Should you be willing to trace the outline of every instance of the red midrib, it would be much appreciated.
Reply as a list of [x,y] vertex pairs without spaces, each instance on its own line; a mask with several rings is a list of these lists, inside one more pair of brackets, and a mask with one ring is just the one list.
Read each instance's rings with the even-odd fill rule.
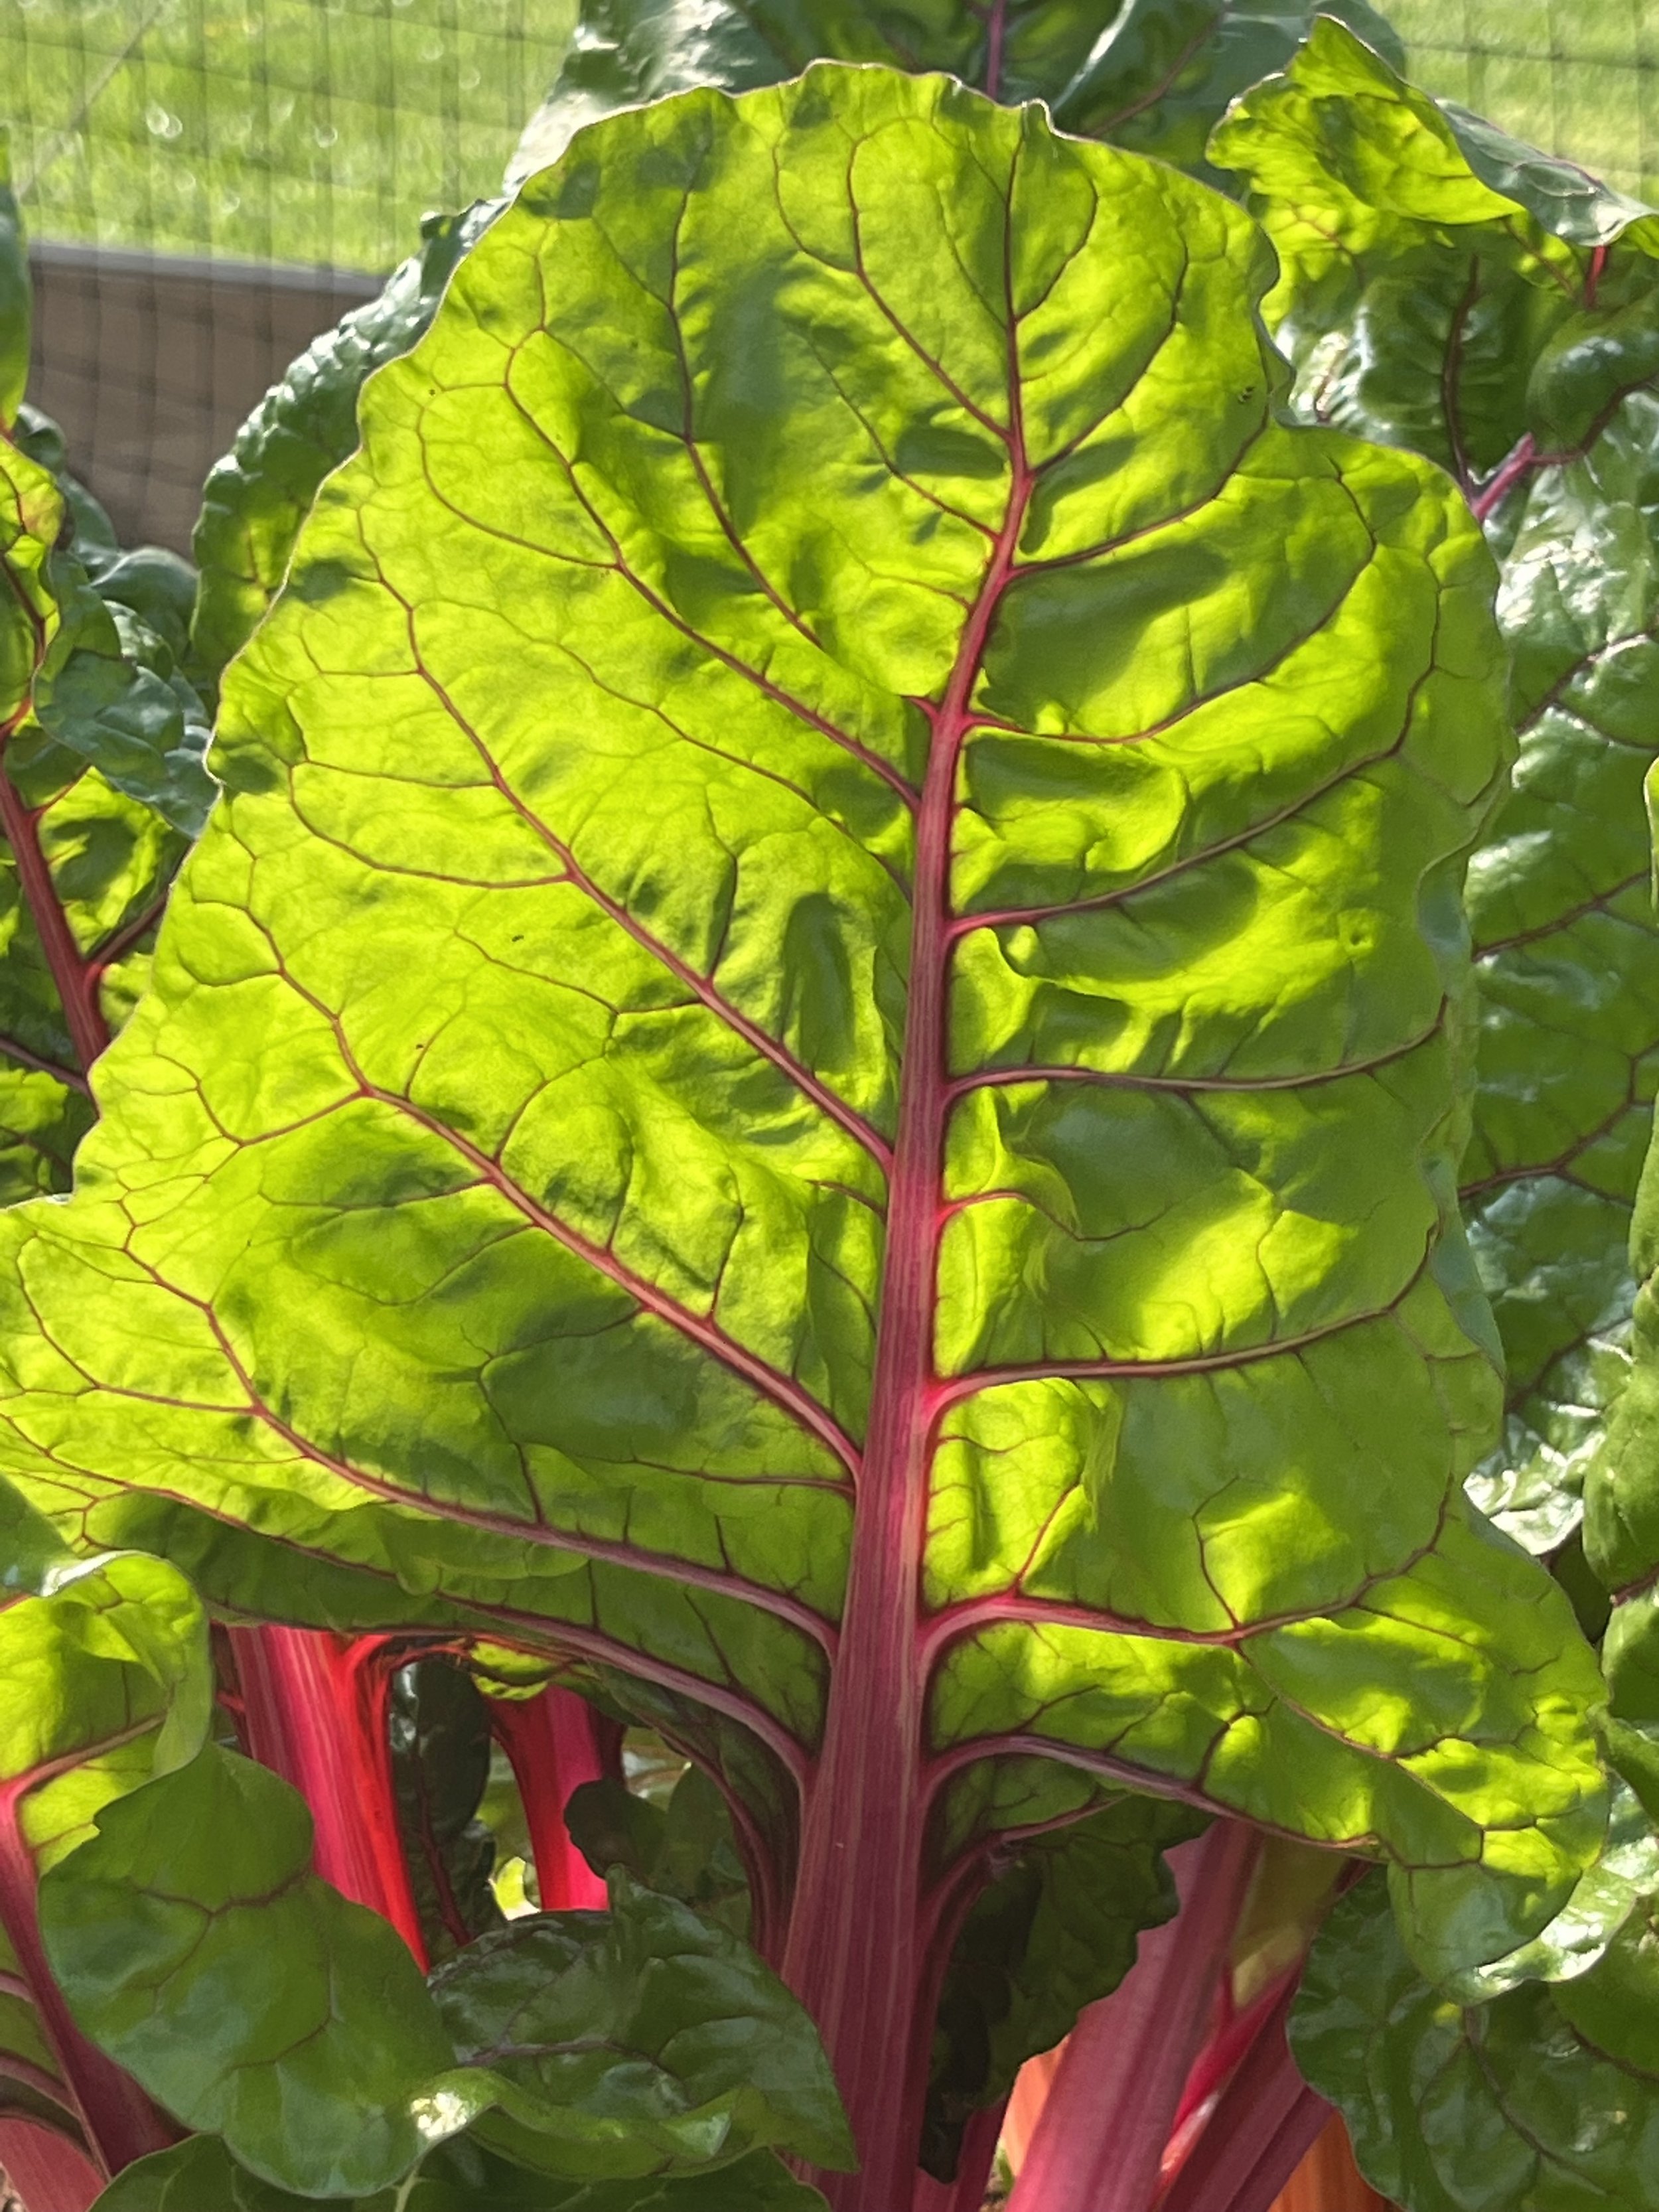
[[18,876],[64,1013],[81,1070],[88,1069],[109,1042],[109,1030],[98,1002],[95,968],[83,957],[70,930],[40,842],[36,815],[27,806],[4,767],[4,743],[0,740],[0,832],[12,848]]
[[1005,518],[933,723],[927,771],[918,816],[908,1000],[870,1419],[861,1470],[840,1656],[832,1681],[823,1751],[806,1794],[800,1867],[783,1972],[823,2034],[858,2139],[863,2169],[855,2181],[815,2174],[836,2212],[908,2202],[915,2158],[912,2100],[894,2090],[906,2027],[916,1997],[924,1800],[919,1784],[926,1680],[921,1631],[921,1580],[936,1381],[933,1347],[945,1127],[950,1110],[948,964],[951,939],[951,860],[957,772],[987,641],[1008,582],[1033,486],[1018,423],[1017,379],[1011,379],[1010,491]]

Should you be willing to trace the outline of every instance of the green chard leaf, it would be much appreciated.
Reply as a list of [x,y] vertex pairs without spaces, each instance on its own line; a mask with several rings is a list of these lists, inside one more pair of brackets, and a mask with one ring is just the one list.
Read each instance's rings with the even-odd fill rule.
[[491,1831],[477,1815],[490,1776],[492,1735],[487,1703],[465,1669],[442,1659],[415,1662],[399,1669],[391,1688],[389,1726],[399,1831],[428,1958],[438,1960],[503,1921],[490,1884],[496,1846]]
[[178,671],[190,571],[161,548],[121,555],[101,509],[60,471],[64,451],[55,427],[25,407],[13,443],[0,438],[0,1205],[68,1186],[73,1150],[92,1118],[88,1072],[143,987],[153,936],[173,874],[204,819],[213,787],[202,763],[209,732],[198,696]]
[[840,2171],[855,2162],[835,2083],[811,2019],[749,1947],[677,1900],[643,1890],[620,1868],[611,1872],[610,1911],[532,1916],[483,1937],[433,1972],[432,1990],[460,2060],[501,2084],[501,2110],[477,2123],[476,2136],[521,2164],[566,2179],[643,2177],[712,2165],[775,2147]]
[[[1465,1105],[1463,865],[1508,763],[1491,557],[1459,496],[1425,462],[1278,419],[1256,307],[1272,264],[1240,210],[1166,167],[1057,133],[941,79],[830,66],[739,100],[695,93],[587,132],[461,262],[428,336],[364,389],[364,449],[323,486],[280,599],[228,676],[215,767],[228,787],[171,904],[150,994],[106,1061],[74,1199],[0,1222],[0,1456],[44,1510],[178,1559],[217,1605],[319,1625],[453,1629],[588,1664],[672,1740],[715,1739],[770,1947],[777,1899],[835,1896],[870,1972],[911,1972],[879,1914],[1017,1832],[1086,1811],[1126,1784],[1387,1859],[1418,1955],[1447,1971],[1505,1954],[1552,1917],[1601,1841],[1606,1790],[1586,1723],[1600,1683],[1565,1595],[1462,1498],[1497,1419],[1496,1347],[1455,1218]],[[896,1778],[867,1821],[852,1778],[878,1750]],[[846,1608],[859,1544],[886,1565]]]
[[194,1756],[207,1735],[214,1696],[206,1620],[194,1593],[179,1572],[161,1560],[130,1553],[76,1559],[10,1486],[0,1481],[0,2120],[27,2118],[113,2164],[152,2145],[134,2135],[131,2095],[79,2035],[44,1963],[37,1908],[38,1883],[83,1845],[106,1806]]
[[1469,866],[1468,901],[1480,998],[1477,1103],[1461,1176],[1472,1244],[1503,1334],[1510,1378],[1504,1436],[1474,1482],[1475,1499],[1531,1550],[1554,1553],[1577,1529],[1585,1474],[1626,1376],[1633,1286],[1626,1246],[1659,1066],[1659,942],[1638,790],[1659,742],[1659,220],[1571,170],[1414,91],[1339,26],[1324,21],[1286,73],[1248,95],[1213,137],[1214,158],[1242,172],[1282,264],[1268,315],[1297,366],[1296,400],[1304,415],[1424,453],[1452,472],[1482,518],[1504,565],[1498,618],[1514,657],[1513,708],[1521,740],[1512,791]]
[[[773,2153],[761,2152],[707,2175],[673,2176],[622,2182],[561,2183],[513,2165],[465,2137],[441,2146],[427,2156],[414,2179],[368,2198],[354,2199],[355,2212],[824,2212],[819,2192],[793,2179]],[[99,2198],[94,2212],[312,2212],[319,2199],[294,2194],[262,2182],[238,2166],[216,2136],[197,2136],[130,2166]]]
[[1207,133],[1236,96],[1288,59],[1321,10],[1339,17],[1403,67],[1403,52],[1382,16],[1364,0],[897,0],[874,9],[849,0],[716,0],[693,11],[672,0],[582,0],[575,31],[558,80],[526,130],[507,179],[514,187],[560,156],[578,129],[617,111],[698,86],[740,92],[790,79],[816,59],[881,64],[911,71],[945,71],[1005,102],[1043,100],[1060,129],[1152,154],[1214,181],[1222,181],[1204,159]]
[[750,1933],[751,1909],[744,1868],[734,1844],[729,1811],[718,1787],[699,1766],[689,1766],[660,1806],[617,1781],[584,1783],[570,1796],[565,1817],[572,1838],[594,1872],[603,1876],[618,1865],[643,1887],[680,1900],[717,1924],[745,1940]]
[[427,327],[456,264],[500,210],[501,201],[478,202],[459,215],[431,215],[422,223],[422,247],[398,267],[378,297],[351,311],[310,346],[262,399],[208,477],[192,544],[201,578],[191,633],[191,672],[210,691],[255,627],[283,580],[297,532],[325,477],[356,448],[357,396],[369,373],[407,350]]
[[1659,2154],[1659,1938],[1645,1904],[1590,1971],[1562,1984],[1528,1983],[1483,2003],[1466,2005],[1421,1979],[1401,1946],[1380,1883],[1367,1881],[1335,1908],[1313,1948],[1289,2032],[1296,2060],[1309,2082],[1342,2109],[1361,2171],[1389,2201],[1414,2212],[1492,2212],[1523,2205],[1528,2212],[1587,2212],[1611,2206],[1646,2212]]

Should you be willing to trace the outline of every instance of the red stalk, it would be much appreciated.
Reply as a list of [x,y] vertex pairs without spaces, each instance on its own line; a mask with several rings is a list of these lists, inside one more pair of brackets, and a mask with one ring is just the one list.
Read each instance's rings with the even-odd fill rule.
[[1295,1996],[1295,1984],[1284,1989],[1257,2036],[1218,2097],[1197,2139],[1156,2204],[1156,2212],[1267,2212],[1328,2122],[1332,2108],[1301,2078],[1290,2052],[1285,2029]]
[[858,2175],[811,2174],[834,2212],[891,2212],[911,2204],[926,2075],[912,2054],[925,2050],[933,2021],[922,1997],[924,1806],[919,1767],[926,1740],[921,1568],[933,1437],[943,1393],[933,1367],[933,1335],[949,1079],[947,961],[951,921],[949,880],[957,770],[987,639],[1009,579],[1033,484],[1018,415],[1018,361],[1011,363],[1010,492],[1005,518],[933,723],[928,763],[917,819],[909,990],[897,1131],[890,1182],[886,1254],[867,1441],[857,1476],[857,1510],[839,1660],[831,1683],[822,1751],[804,1790],[802,1844],[782,1975],[817,2023],[848,2110],[862,2167]]
[[[35,1863],[21,1833],[18,1817],[22,1802],[53,1771],[47,1768],[0,1789],[0,1916],[60,2080],[70,2094],[85,2135],[106,2174],[112,2177],[140,2157],[170,2146],[178,2135],[133,2080],[81,2034],[50,1972],[38,1925]],[[51,2152],[48,2172],[72,2179],[76,2169],[66,2161],[74,2147],[33,2130]],[[31,2201],[31,2212],[51,2212],[45,2202],[37,2209]],[[81,2212],[65,2197],[66,2212]]]
[[428,1964],[399,1833],[387,1721],[391,1676],[405,1655],[387,1638],[368,1637],[350,1641],[328,1632],[267,1626],[231,1629],[240,1682],[243,1737],[252,1755],[301,1790],[316,1826],[314,1870],[343,1894],[381,1914],[397,1929],[423,1967]]
[[[1260,1850],[1260,1836],[1240,1822],[1218,1821],[1200,1839],[1173,1854],[1182,1905],[1176,1919],[1142,1936],[1136,1966],[1115,1994],[1084,2011],[1066,2045],[1017,2183],[1010,2212],[1144,2212],[1157,2195],[1163,2154],[1199,2047]],[[1224,2212],[1206,2197],[1202,2212]]]
[[0,2165],[27,2212],[87,2212],[104,2188],[103,2179],[84,2154],[63,2137],[27,2122],[0,2122]]
[[614,1770],[614,1751],[605,1738],[615,1732],[582,1697],[554,1685],[530,1700],[492,1699],[491,1724],[513,1769],[528,1823],[541,1901],[544,1910],[605,1910],[608,1897],[604,1880],[593,1872],[569,1838],[563,1816],[571,1795],[580,1785],[604,1778]]

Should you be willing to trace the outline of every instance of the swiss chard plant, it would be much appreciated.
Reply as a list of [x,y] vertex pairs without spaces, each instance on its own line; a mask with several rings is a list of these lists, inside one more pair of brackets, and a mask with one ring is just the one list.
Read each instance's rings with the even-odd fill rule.
[[[1374,2179],[1410,2210],[1646,2203],[1647,2105],[1656,1720],[1640,1378],[1602,1434],[1627,1368],[1625,1231],[1647,1114],[1641,775],[1650,532],[1645,214],[1415,94],[1352,32],[1295,9],[1131,7],[1108,30],[1053,4],[875,26],[590,14],[550,110],[557,165],[453,228],[273,393],[209,489],[191,667],[221,690],[214,815],[173,895],[147,996],[99,1067],[73,1194],[0,1223],[1,1627],[32,1656],[0,1830],[0,2123],[65,2145],[30,2212],[79,2212],[102,2173],[107,2212],[484,2211],[976,2212],[1014,2077],[1079,2021],[1018,2175],[1015,2212],[1263,2212],[1335,2101]],[[51,712],[52,513],[25,507],[7,559],[19,729]],[[540,1888],[523,1917],[476,1822],[495,1741]],[[951,69],[1006,99],[1046,92],[1072,137],[945,78],[800,64],[817,53]],[[1199,163],[1224,100],[1286,60],[1222,125],[1208,159],[1266,223],[1127,145]],[[624,1786],[641,1729],[690,1765],[665,1805]]]

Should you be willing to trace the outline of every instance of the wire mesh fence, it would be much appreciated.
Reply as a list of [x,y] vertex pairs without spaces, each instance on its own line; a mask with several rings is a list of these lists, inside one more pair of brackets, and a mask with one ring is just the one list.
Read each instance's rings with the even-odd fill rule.
[[9,126],[14,183],[33,241],[37,299],[31,396],[64,425],[76,466],[93,481],[124,534],[185,548],[205,471],[266,386],[301,349],[417,244],[420,216],[495,191],[522,125],[555,74],[568,36],[575,0],[0,0],[0,122]]
[[[571,33],[577,0],[0,0],[0,123],[9,126],[14,179],[34,245],[38,297],[33,398],[64,422],[79,468],[94,482],[124,533],[185,547],[204,472],[264,389],[301,348],[415,246],[421,214],[495,191],[525,121],[555,76]],[[1650,0],[1386,0],[1418,81],[1645,198],[1659,198],[1659,8]],[[1104,27],[1119,0],[1097,0]]]

